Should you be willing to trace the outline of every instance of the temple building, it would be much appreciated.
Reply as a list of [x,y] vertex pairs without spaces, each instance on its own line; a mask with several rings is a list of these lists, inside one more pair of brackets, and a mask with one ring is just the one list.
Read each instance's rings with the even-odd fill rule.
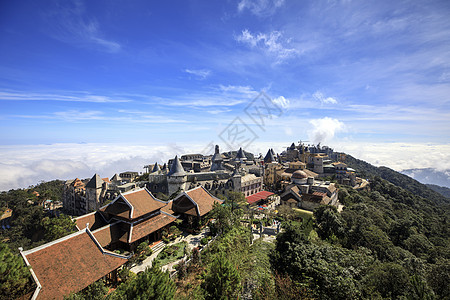
[[117,277],[117,269],[127,262],[129,257],[111,252],[103,248],[97,240],[92,232],[87,228],[83,228],[82,230],[59,239],[27,251],[19,249],[26,264],[30,269],[33,279],[37,287],[31,299],[61,299],[79,291],[96,281],[103,278],[107,281],[115,281]]

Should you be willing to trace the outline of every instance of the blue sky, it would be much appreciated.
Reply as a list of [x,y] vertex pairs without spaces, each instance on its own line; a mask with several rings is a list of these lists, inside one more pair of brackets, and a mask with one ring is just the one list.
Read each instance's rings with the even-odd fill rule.
[[[170,143],[189,144],[228,143],[222,133],[236,117],[252,130],[260,143],[306,140],[327,143],[422,143],[449,144],[450,137],[450,1],[292,1],[286,0],[230,1],[1,1],[0,9],[0,145],[9,146],[74,143],[141,144],[149,142],[165,145]],[[261,128],[244,110],[261,92],[272,100],[283,112],[267,119]]]

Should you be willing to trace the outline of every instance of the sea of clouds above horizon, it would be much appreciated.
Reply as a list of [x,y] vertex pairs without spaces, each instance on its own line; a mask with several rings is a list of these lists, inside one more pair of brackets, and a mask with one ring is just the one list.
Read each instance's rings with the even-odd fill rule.
[[[159,145],[99,144],[65,144],[0,146],[0,191],[4,191],[18,188],[25,188],[43,181],[49,181],[55,179],[65,180],[77,178],[90,178],[96,173],[103,177],[111,177],[116,173],[127,171],[134,171],[143,172],[145,165],[165,162],[176,155],[195,153],[211,154],[215,143],[211,142],[204,144],[181,145],[175,144]],[[385,143],[338,142],[329,144],[337,151],[344,152],[377,166],[386,166],[398,171],[415,168],[431,168],[441,171],[450,170],[450,144]],[[265,154],[269,148],[273,148],[278,154],[291,144],[280,143],[254,142],[246,150],[256,154],[260,153]],[[221,152],[230,150],[221,147]]]

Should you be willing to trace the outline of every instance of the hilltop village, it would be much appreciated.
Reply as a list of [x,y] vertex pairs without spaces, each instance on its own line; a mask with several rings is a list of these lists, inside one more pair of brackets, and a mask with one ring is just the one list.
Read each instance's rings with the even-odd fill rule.
[[[31,270],[36,286],[32,299],[58,299],[80,290],[102,278],[107,282],[117,281],[119,271],[140,248],[143,242],[155,251],[164,247],[163,241],[169,232],[173,232],[175,225],[187,232],[196,232],[211,220],[208,214],[216,205],[224,205],[226,199],[237,199],[236,207],[243,208],[253,217],[269,212],[276,213],[280,207],[307,211],[312,211],[321,205],[335,206],[341,212],[343,205],[339,202],[336,182],[356,189],[365,188],[367,181],[356,176],[356,171],[344,164],[345,156],[326,146],[298,144],[293,143],[278,155],[270,148],[265,155],[257,157],[241,148],[235,151],[221,153],[218,145],[213,155],[189,154],[175,157],[162,165],[157,163],[145,166],[146,172],[142,174],[130,171],[117,174],[105,179],[95,173],[92,178],[83,180],[77,178],[64,182],[63,211],[73,216],[77,231],[60,239],[26,251],[21,251],[22,257]],[[265,229],[261,222],[259,232],[266,230],[275,234],[282,230],[279,223],[267,224]],[[82,278],[74,279],[74,269],[79,274],[83,274]]]

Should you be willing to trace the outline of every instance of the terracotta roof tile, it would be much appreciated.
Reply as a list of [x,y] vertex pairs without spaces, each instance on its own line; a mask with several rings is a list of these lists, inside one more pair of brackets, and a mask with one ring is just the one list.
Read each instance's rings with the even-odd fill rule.
[[103,254],[98,246],[85,230],[72,235],[31,250],[22,253],[28,260],[42,287],[38,295],[37,299],[61,299],[73,292],[77,292],[126,263],[126,259],[114,256]]
[[250,196],[246,197],[248,203],[251,204],[252,204],[259,201],[263,199],[267,199],[269,196],[274,195],[274,193],[266,191],[261,191],[257,193]]
[[132,219],[137,218],[146,214],[164,207],[167,203],[157,199],[146,189],[141,189],[143,190],[134,191],[127,193],[121,195],[132,205],[134,209],[131,216]]
[[176,217],[162,213],[154,216],[149,219],[138,224],[133,226],[131,240],[130,242],[132,243],[142,238],[171,223],[176,220]]
[[193,189],[185,192],[198,206],[200,216],[202,216],[212,210],[214,203],[223,203],[223,201],[215,197],[214,197],[210,194],[201,186],[198,187]]
[[84,230],[86,227],[86,223],[89,223],[89,229],[91,230],[95,230],[106,225],[107,224],[106,222],[100,214],[100,212],[95,212],[93,213],[87,214],[76,218],[75,220],[78,230]]

